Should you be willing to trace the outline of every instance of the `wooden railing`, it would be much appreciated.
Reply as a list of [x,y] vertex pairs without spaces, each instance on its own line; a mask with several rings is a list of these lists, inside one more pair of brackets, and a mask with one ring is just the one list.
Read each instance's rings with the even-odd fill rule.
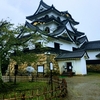
[[50,82],[50,85],[48,81],[47,86],[40,88],[36,88],[29,90],[31,89],[27,90],[29,89],[25,90],[17,90],[12,93],[12,94],[7,96],[7,94],[3,94],[1,98],[0,96],[0,100],[61,100],[61,98],[63,98],[67,96],[67,83],[65,79],[60,79],[56,77],[57,78],[53,78],[52,81],[52,86]]
[[[48,81],[49,79],[50,78],[46,78],[42,77],[41,78],[39,77],[38,77],[34,76],[36,77],[28,76],[16,76],[16,82],[22,82],[35,81]],[[7,76],[2,76],[3,82],[14,82],[15,78],[15,76],[9,76],[11,77]]]

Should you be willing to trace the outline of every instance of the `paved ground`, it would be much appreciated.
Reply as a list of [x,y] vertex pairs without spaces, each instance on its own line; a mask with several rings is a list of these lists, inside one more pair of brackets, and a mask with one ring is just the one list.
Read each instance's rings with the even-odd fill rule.
[[68,96],[66,100],[100,100],[100,75],[88,75],[86,76],[79,76],[67,77],[66,79],[68,86]]

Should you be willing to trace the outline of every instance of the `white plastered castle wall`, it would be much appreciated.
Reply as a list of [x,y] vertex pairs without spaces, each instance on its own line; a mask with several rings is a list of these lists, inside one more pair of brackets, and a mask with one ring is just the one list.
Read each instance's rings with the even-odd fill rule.
[[60,74],[62,74],[64,69],[63,70],[63,66],[66,64],[64,63],[71,62],[72,62],[72,68],[73,66],[72,71],[75,72],[76,75],[86,75],[87,74],[86,63],[85,58],[83,57],[79,59],[70,60],[66,59],[67,60],[62,60],[58,61],[59,68],[60,70]]
[[88,50],[87,53],[89,57],[89,60],[95,60],[100,59],[100,58],[97,58],[96,55],[100,53],[100,50],[94,50],[96,51],[92,50],[93,51]]

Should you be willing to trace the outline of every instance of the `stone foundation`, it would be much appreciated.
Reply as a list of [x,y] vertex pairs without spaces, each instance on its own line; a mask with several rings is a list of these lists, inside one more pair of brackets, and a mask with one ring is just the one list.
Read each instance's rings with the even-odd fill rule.
[[88,72],[89,71],[100,72],[100,64],[88,64],[87,67]]
[[[38,58],[39,59],[35,62],[31,63],[31,67],[32,65],[37,72],[37,66],[39,65],[43,65],[45,70],[48,70],[50,68],[48,67],[50,62],[54,63],[53,64],[53,68],[57,71],[59,72],[59,70],[58,63],[53,59],[57,56],[54,54],[47,55],[43,54],[37,54]],[[6,75],[9,75],[10,72],[10,75],[14,75],[14,67],[16,64],[16,62],[12,60],[11,60],[9,65],[8,68]],[[26,72],[25,68],[29,65],[27,63],[23,63],[25,64],[18,65],[18,72],[23,75],[24,75],[25,71]]]

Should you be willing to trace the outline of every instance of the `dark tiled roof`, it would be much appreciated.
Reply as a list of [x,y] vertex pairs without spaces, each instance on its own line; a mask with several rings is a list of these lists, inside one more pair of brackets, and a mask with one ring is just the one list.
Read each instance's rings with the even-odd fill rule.
[[98,50],[99,49],[100,51],[100,41],[89,41],[91,42],[87,42],[79,49],[92,50]]
[[[72,17],[71,14],[67,11],[63,11],[61,13],[66,16],[65,17],[67,17],[68,21],[69,19],[69,22],[73,23],[74,25],[78,25],[79,23],[80,22],[76,22]],[[66,15],[66,14],[69,15],[67,16]]]
[[84,43],[86,41],[87,43],[88,40],[86,36],[82,36],[84,37],[78,38],[77,42],[78,40],[79,44]]
[[[66,29],[71,39],[78,45],[85,42],[85,41],[87,41],[87,37],[86,36],[81,37],[83,35],[85,34],[80,32],[80,34],[78,34],[78,31],[75,31],[75,32],[70,31],[70,30]],[[76,38],[74,38],[72,36],[76,37]],[[79,37],[81,37],[80,39]],[[77,39],[78,38],[78,39]]]
[[38,22],[43,22],[47,23],[53,21],[57,22],[57,23],[62,25],[63,23],[52,15],[53,16],[51,16],[47,18],[46,17],[46,16],[39,19],[37,19],[31,23]]
[[[67,20],[68,20],[75,25],[79,24],[79,22],[77,22],[72,18],[71,14],[68,13],[68,11],[63,11],[61,12],[56,9],[53,5],[52,6],[50,6],[43,2],[43,0],[41,0],[38,8],[37,11],[34,14],[26,17],[26,19],[31,20],[32,21],[33,19],[36,19],[38,16],[40,16],[40,15],[45,15],[46,13],[48,13],[48,12],[54,12],[57,13],[58,15],[63,16],[67,18]],[[40,12],[38,12],[39,9],[41,5],[46,9]],[[68,14],[66,15],[66,14]],[[67,15],[69,15],[67,16]]]
[[[70,38],[71,38],[71,34],[69,34],[69,32],[68,33],[70,37],[70,38],[69,37],[57,36],[57,35],[61,34],[66,29],[65,26],[60,26],[53,33],[46,34],[40,29],[38,27],[31,24],[29,22],[26,21],[26,24],[25,25],[28,26],[29,28],[32,29],[33,31],[37,31],[40,32],[42,34],[46,35],[46,36],[49,36],[53,38],[56,38],[56,39],[61,39],[72,42],[72,40]],[[27,36],[24,36],[24,37],[27,37]],[[29,35],[28,35],[29,36]],[[57,37],[56,36],[57,36]]]
[[46,8],[47,8],[47,9],[51,7],[44,2],[42,1],[44,0],[41,0],[40,2],[40,6],[41,5]]
[[47,47],[48,52],[56,54],[66,53],[70,51],[59,49],[59,50],[55,48],[49,47]]
[[36,49],[31,49],[31,50],[28,48],[27,48],[23,51],[29,53],[30,52],[37,53],[41,53],[50,52],[50,54],[57,54],[69,52],[69,51],[58,49],[60,50],[50,47],[44,47]]
[[[33,25],[26,21],[25,26],[26,26],[32,30],[32,32],[33,30],[35,34],[37,31],[43,34],[45,33],[37,27]],[[19,34],[20,36],[17,37],[24,38],[29,37],[33,35],[31,34],[24,35],[23,33]]]
[[80,22],[76,22],[73,18],[69,18],[69,21],[75,25],[78,25],[79,23]]
[[25,25],[34,31],[38,30],[37,29],[37,27],[33,25],[26,21]]
[[26,21],[26,26],[27,26],[32,30],[36,32],[37,31],[43,34],[44,34],[44,32],[36,26],[35,26],[30,23]]
[[86,34],[85,33],[77,31],[76,30],[76,34],[79,36]]
[[26,17],[26,19],[32,20],[37,18],[39,16],[44,15],[49,12],[54,12],[58,14],[59,15],[61,15],[61,12],[60,12],[55,8],[52,6],[50,8],[41,12],[40,12],[37,14],[29,16]]
[[59,36],[56,38],[60,39],[71,42],[73,42],[69,37],[65,37]]
[[66,28],[67,32],[71,35],[69,36],[76,36],[78,35],[74,32],[73,32]]
[[[56,39],[62,39],[67,41],[71,41],[67,38],[59,37],[54,37],[54,35],[49,34],[45,34],[44,31],[43,31],[36,26],[35,26],[30,23],[26,21],[25,25],[31,29],[31,30],[36,31],[34,33],[37,31],[42,34]],[[24,38],[29,37],[33,34],[29,34],[27,35],[21,34],[20,37],[20,38]],[[55,33],[57,36],[56,32]]]
[[83,51],[75,51],[67,53],[64,53],[57,56],[56,59],[61,59],[74,58],[79,58],[83,57],[83,56],[85,53],[84,49]]
[[79,37],[80,36],[84,35],[84,33],[76,31],[73,32],[66,28],[68,33],[73,36]]
[[26,19],[32,20],[33,16],[35,16],[37,14],[39,13],[37,13],[40,7],[41,6],[42,6],[47,9],[48,9],[52,6],[50,6],[43,2],[43,0],[41,0],[37,10],[36,11],[33,15],[29,16],[26,17]]
[[[37,31],[37,27],[33,26],[33,25],[26,21],[25,23],[25,27],[26,26],[32,30],[33,31]],[[24,37],[23,30],[22,28],[21,32],[17,37],[17,38],[21,38]],[[25,36],[25,37],[29,36],[28,37],[31,35],[27,34],[29,35]]]
[[100,57],[100,53],[96,55],[96,57]]
[[49,34],[51,36],[55,36],[61,34],[61,31],[62,33],[65,29],[65,27],[63,26],[59,26],[54,32]]

